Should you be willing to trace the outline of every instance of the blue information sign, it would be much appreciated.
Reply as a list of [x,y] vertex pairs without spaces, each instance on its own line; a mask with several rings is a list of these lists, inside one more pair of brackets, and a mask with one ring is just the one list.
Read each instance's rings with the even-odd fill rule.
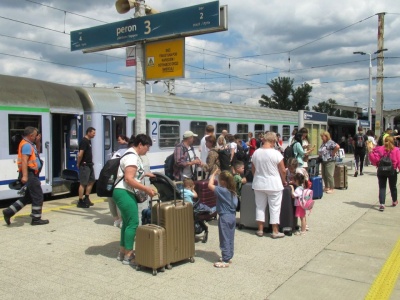
[[79,50],[96,51],[121,47],[135,44],[137,42],[145,40],[153,40],[176,37],[177,36],[189,36],[209,32],[225,30],[220,28],[220,12],[219,1],[215,1],[180,9],[141,17],[140,17],[75,31],[71,31],[71,51]]
[[320,113],[316,112],[304,111],[304,120],[315,121],[323,122],[327,122],[328,118],[326,113]]

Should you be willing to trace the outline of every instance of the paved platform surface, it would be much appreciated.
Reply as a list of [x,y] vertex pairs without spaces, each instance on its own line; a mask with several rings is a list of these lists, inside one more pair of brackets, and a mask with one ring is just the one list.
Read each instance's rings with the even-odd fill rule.
[[[91,196],[94,206],[88,209],[76,208],[77,197],[46,201],[44,207],[44,217],[50,220],[50,225],[32,227],[29,223],[30,205],[12,219],[12,224],[8,227],[0,218],[0,299],[231,299],[364,299],[400,237],[400,207],[395,208],[388,206],[384,212],[378,212],[378,187],[374,166],[365,168],[365,175],[355,178],[349,173],[349,188],[345,190],[336,190],[334,194],[325,194],[316,204],[308,220],[310,231],[303,237],[295,236],[274,240],[266,236],[259,239],[251,229],[236,230],[235,239],[235,254],[232,265],[225,269],[215,269],[213,264],[220,256],[216,221],[209,223],[210,230],[208,243],[204,244],[196,238],[196,263],[185,262],[174,265],[172,269],[153,277],[150,270],[137,271],[116,261],[119,245],[119,229],[112,226],[113,220],[109,212],[108,203],[103,199]],[[397,281],[390,299],[400,299],[400,285],[396,274],[392,274]],[[387,205],[392,203],[388,194]]]

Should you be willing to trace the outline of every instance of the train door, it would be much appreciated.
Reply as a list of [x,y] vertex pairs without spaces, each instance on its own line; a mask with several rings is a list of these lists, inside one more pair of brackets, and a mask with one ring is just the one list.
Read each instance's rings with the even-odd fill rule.
[[103,120],[104,134],[103,138],[104,144],[104,162],[105,162],[112,157],[113,153],[119,149],[119,145],[117,141],[119,135],[121,134],[126,135],[126,117],[122,116],[103,116]]
[[52,114],[52,141],[51,145],[52,167],[52,172],[51,177],[53,189],[53,194],[61,194],[71,192],[71,184],[74,182],[78,182],[78,170],[77,161],[79,149],[79,142],[82,138],[82,131],[80,119],[81,117],[76,115],[62,114]]

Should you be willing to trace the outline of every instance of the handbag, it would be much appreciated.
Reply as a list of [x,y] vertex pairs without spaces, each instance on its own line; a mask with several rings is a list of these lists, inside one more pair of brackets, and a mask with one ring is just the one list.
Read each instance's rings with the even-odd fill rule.
[[142,203],[146,201],[147,199],[147,194],[143,191],[142,190],[134,189],[134,192],[137,203]]

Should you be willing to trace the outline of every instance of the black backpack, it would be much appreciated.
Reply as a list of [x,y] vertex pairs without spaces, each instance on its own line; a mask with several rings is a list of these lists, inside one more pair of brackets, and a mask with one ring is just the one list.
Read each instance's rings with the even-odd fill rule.
[[247,159],[247,154],[243,147],[240,145],[238,145],[237,148],[237,152],[235,154],[237,160],[245,162]]
[[219,149],[221,150],[212,149],[218,153],[218,157],[220,164],[220,170],[223,171],[231,171],[231,153],[230,149]]
[[284,163],[286,168],[288,163],[289,158],[295,158],[296,156],[294,151],[294,147],[296,143],[299,143],[296,140],[295,142],[285,148],[283,155],[284,157]]
[[382,156],[378,164],[377,173],[378,176],[390,176],[394,174],[394,170],[392,162],[390,158],[390,152],[387,154]]
[[164,172],[166,176],[172,180],[174,180],[173,172],[173,168],[175,163],[174,152],[166,158],[164,164]]
[[106,162],[101,171],[97,183],[96,188],[96,192],[99,197],[112,197],[113,192],[114,188],[123,178],[116,182],[117,178],[118,170],[120,166],[120,161],[125,155],[136,154],[132,152],[128,152],[120,157],[111,159]]

